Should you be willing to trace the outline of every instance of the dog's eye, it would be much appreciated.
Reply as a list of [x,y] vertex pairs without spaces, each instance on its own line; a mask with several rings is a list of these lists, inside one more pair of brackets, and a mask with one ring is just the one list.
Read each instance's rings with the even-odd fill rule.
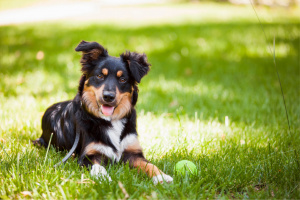
[[120,84],[121,83],[125,83],[126,81],[126,79],[122,77],[119,79]]
[[104,80],[104,75],[102,74],[98,75],[97,74],[97,78],[101,79],[99,80]]

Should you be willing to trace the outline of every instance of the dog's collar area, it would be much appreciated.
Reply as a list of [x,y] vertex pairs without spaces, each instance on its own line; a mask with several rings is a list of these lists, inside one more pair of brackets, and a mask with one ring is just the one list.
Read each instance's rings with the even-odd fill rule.
[[[54,165],[54,169],[55,168],[63,163],[65,163],[72,155],[75,151],[78,145],[80,138],[80,130],[78,125],[76,123],[75,129],[76,127],[76,133],[74,142],[72,147],[68,154],[58,163]],[[51,138],[50,137],[50,141],[49,143],[51,142]]]

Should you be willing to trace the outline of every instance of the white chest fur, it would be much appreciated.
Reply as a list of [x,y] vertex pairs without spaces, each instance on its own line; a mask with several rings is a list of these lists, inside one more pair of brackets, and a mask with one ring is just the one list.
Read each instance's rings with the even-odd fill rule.
[[87,153],[91,150],[95,150],[99,152],[116,161],[119,161],[121,157],[124,150],[131,144],[132,144],[137,141],[137,137],[136,133],[130,134],[123,138],[121,142],[120,139],[121,135],[124,128],[124,124],[127,123],[125,119],[117,121],[112,121],[112,127],[107,130],[107,135],[114,146],[116,148],[117,152],[115,151],[110,147],[106,145],[99,143],[93,143],[87,146],[85,150],[85,153]]
[[111,141],[113,145],[114,145],[118,152],[120,151],[120,137],[122,132],[124,128],[124,124],[126,123],[125,119],[121,120],[115,121],[112,121],[112,126],[109,130],[108,128],[107,134]]

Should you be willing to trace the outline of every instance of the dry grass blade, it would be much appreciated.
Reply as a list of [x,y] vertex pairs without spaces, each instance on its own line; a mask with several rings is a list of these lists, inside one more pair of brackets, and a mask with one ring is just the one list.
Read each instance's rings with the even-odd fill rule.
[[118,184],[120,188],[125,196],[124,199],[128,199],[129,197],[129,195],[123,185],[119,180],[118,183]]

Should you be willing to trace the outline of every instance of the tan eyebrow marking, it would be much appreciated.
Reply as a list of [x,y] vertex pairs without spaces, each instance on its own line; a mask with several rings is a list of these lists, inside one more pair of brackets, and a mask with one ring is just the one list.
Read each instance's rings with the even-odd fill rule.
[[119,70],[117,73],[117,77],[121,77],[123,73],[123,71]]
[[102,70],[103,75],[106,75],[104,76],[108,75],[108,69],[104,68]]

